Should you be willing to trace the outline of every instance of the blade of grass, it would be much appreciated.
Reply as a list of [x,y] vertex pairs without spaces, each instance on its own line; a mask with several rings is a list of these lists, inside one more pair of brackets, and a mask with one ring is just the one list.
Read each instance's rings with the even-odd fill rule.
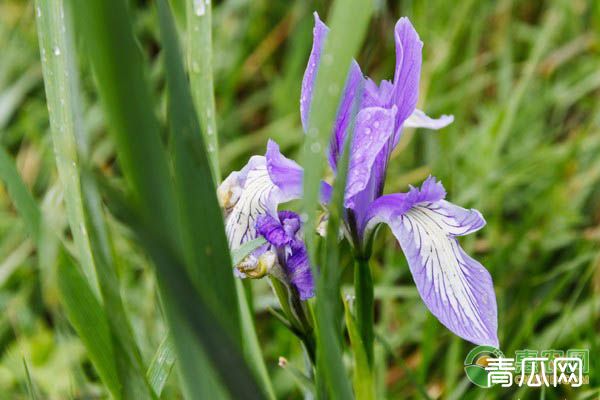
[[[349,161],[349,151],[354,131],[354,124],[352,120],[345,137],[343,151],[339,161],[337,174],[331,199],[328,208],[329,214],[323,251],[317,277],[316,331],[317,335],[317,371],[322,376],[332,398],[348,399],[353,397],[349,381],[344,368],[342,344],[343,340],[340,322],[342,318],[342,306],[340,301],[342,269],[340,265],[339,242],[339,236],[343,215],[343,205]],[[366,351],[361,340],[356,345],[362,346],[362,352]],[[356,114],[357,102],[355,102],[352,114]],[[354,394],[361,396],[362,392]]]
[[36,20],[46,95],[50,119],[52,137],[57,168],[64,192],[68,219],[74,241],[77,249],[78,259],[85,275],[95,293],[99,296],[99,291],[94,262],[90,247],[89,239],[84,220],[79,178],[77,153],[76,132],[83,132],[78,91],[78,75],[74,58],[73,44],[70,37],[71,25],[62,0],[52,2],[36,0]]
[[92,288],[100,292],[99,296],[106,310],[114,345],[117,366],[125,397],[130,398],[138,396],[149,398],[155,397],[145,377],[143,363],[128,320],[119,291],[120,286],[116,274],[112,246],[105,224],[99,193],[91,176],[84,177],[80,175],[80,162],[85,164],[89,158],[89,150],[82,115],[78,73],[75,56],[71,16],[71,11],[63,0],[52,2],[36,1],[36,11],[43,70],[56,162],[60,178],[64,188],[68,220],[78,252],[78,260]]
[[[240,324],[244,325],[245,340],[239,342],[245,350],[246,357],[256,376],[260,377],[266,392],[274,397],[255,333],[250,310],[240,284],[234,289],[234,278],[230,269],[224,267],[230,264],[228,248],[222,222],[222,214],[216,198],[214,182],[211,178],[209,160],[207,156],[210,152],[210,141],[205,144],[197,133],[200,128],[195,115],[193,103],[182,63],[174,24],[165,2],[158,0],[158,11],[166,63],[169,118],[171,129],[175,182],[181,208],[181,219],[183,227],[184,250],[191,269],[190,274],[195,277],[200,291],[213,308],[217,316],[227,316],[224,325],[234,335],[240,335]],[[213,227],[210,231],[198,228],[203,225]],[[242,316],[235,301],[236,297],[243,314]],[[204,248],[197,245],[204,242]]]
[[170,11],[164,1],[158,0],[157,5],[167,81],[167,92],[168,118],[172,141],[171,150],[173,161],[176,193],[180,207],[180,218],[183,231],[183,248],[189,272],[200,291],[216,312],[224,318],[223,323],[232,335],[239,335],[239,319],[233,273],[227,266],[231,264],[223,223],[223,218],[216,196],[215,186],[211,176],[209,162],[203,141],[197,134],[199,128],[184,70],[174,25]]
[[352,348],[354,356],[353,386],[357,399],[375,399],[375,389],[373,375],[358,328],[357,328],[355,319],[351,311],[347,300],[344,300],[345,319],[349,338]]
[[[213,371],[208,365],[203,351],[218,369],[221,355],[207,345],[207,337],[211,337],[214,331],[204,327],[215,325],[214,314],[203,314],[204,329],[198,322],[197,310],[192,311],[186,307],[202,308],[206,305],[193,286],[184,264],[179,264],[179,256],[182,252],[182,233],[168,159],[160,137],[159,123],[153,112],[154,105],[147,82],[141,54],[136,44],[126,2],[121,0],[95,0],[84,3],[76,1],[71,2],[75,11],[77,26],[95,74],[99,93],[115,138],[118,158],[124,174],[131,187],[133,206],[145,229],[153,232],[153,242],[145,249],[154,256],[157,278],[179,365],[185,393],[190,398],[206,393],[203,388],[208,387],[214,389],[207,392],[214,397],[223,397],[214,377],[215,373],[237,372],[230,366],[225,370]],[[158,249],[154,248],[158,243],[177,256],[164,257]],[[207,249],[202,243],[198,243],[202,251]],[[181,283],[187,290],[178,290]],[[176,261],[177,267],[168,264]]]
[[220,182],[221,178],[219,165],[218,138],[216,123],[216,115],[213,76],[212,13],[211,1],[197,0],[184,0],[186,5],[187,25],[187,60],[190,73],[190,80],[191,90],[205,144],[208,151],[212,173],[215,182]]
[[173,347],[169,337],[165,337],[161,343],[150,363],[147,373],[147,377],[150,384],[157,396],[161,395],[162,391],[175,362],[175,355]]
[[[189,344],[200,343],[223,384],[223,388],[234,398],[261,399],[265,398],[261,388],[257,384],[239,349],[239,345],[221,324],[221,320],[215,317],[212,310],[207,306],[201,294],[196,291],[191,281],[185,272],[185,267],[173,249],[168,248],[168,242],[164,241],[160,232],[156,232],[154,226],[145,224],[143,219],[137,215],[130,203],[108,184],[104,184],[105,192],[110,201],[113,212],[131,227],[137,238],[153,260],[157,270],[157,280],[163,294],[163,300],[170,325],[178,330],[172,333],[180,365],[187,365],[181,362],[182,357],[194,356],[195,346],[178,349],[178,343]],[[183,339],[193,339],[193,342],[183,343]],[[202,375],[211,371],[196,371]],[[190,336],[182,338],[181,331]],[[189,398],[203,398],[197,396]]]
[[22,360],[23,362],[23,366],[25,371],[26,377],[27,389],[29,397],[32,400],[36,400],[38,399],[37,392],[35,389],[31,375],[26,361],[24,357]]
[[67,316],[87,350],[90,358],[102,380],[113,397],[117,399],[123,398],[122,389],[117,371],[113,344],[106,314],[97,299],[88,282],[75,263],[65,252],[61,251],[58,264],[57,277],[61,301],[65,308]]
[[[58,270],[55,275],[58,279],[59,295],[67,313],[68,318],[87,349],[90,358],[100,377],[113,397],[118,399],[122,397],[120,384],[115,360],[112,340],[105,313],[96,296],[89,285],[86,277],[79,271],[78,267],[68,255],[62,245],[59,251]],[[56,241],[44,222],[42,213],[18,173],[14,164],[4,149],[0,146],[0,177],[7,185],[9,193],[29,232],[41,254],[45,254],[44,249]]]
[[15,207],[23,219],[33,241],[39,244],[42,230],[42,217],[38,206],[28,190],[20,175],[16,168],[14,161],[2,146],[0,146],[0,179],[4,182]]

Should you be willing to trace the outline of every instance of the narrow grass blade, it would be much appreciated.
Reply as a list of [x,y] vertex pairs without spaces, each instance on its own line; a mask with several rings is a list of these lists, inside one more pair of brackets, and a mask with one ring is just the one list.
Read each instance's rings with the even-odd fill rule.
[[173,346],[170,341],[169,337],[164,338],[152,359],[147,372],[147,378],[153,390],[157,396],[160,396],[175,362],[175,354]]
[[199,120],[201,130],[208,152],[214,181],[218,183],[221,179],[219,166],[218,137],[216,123],[216,117],[213,76],[212,15],[212,8],[211,1],[195,0],[184,0],[186,5],[187,25],[187,58],[190,77],[191,91]]
[[[87,278],[82,275],[79,268],[67,254],[65,250],[61,247],[57,274],[59,293],[69,319],[88,351],[90,358],[100,377],[114,398],[121,398],[121,388],[114,356],[113,344],[105,313],[96,296],[89,285]],[[53,241],[52,234],[46,231],[45,225],[39,208],[18,174],[12,161],[4,149],[0,147],[0,178],[6,183],[16,208],[24,220],[26,226],[39,249],[47,246],[49,241]]]
[[244,243],[237,249],[232,253],[233,264],[235,265],[242,261],[246,257],[259,247],[266,243],[266,239],[261,237],[248,241]]
[[0,178],[5,184],[8,192],[11,197],[15,207],[23,219],[28,230],[34,242],[39,243],[42,230],[42,217],[38,206],[28,190],[20,175],[16,168],[14,161],[2,146],[0,146]]
[[215,185],[211,177],[209,162],[202,138],[197,134],[199,128],[182,62],[174,24],[169,8],[163,0],[157,2],[167,81],[168,105],[168,118],[172,141],[171,150],[173,160],[176,192],[180,213],[184,253],[190,274],[208,302],[233,336],[239,335],[239,319],[233,273],[229,267],[231,261],[224,229],[222,213],[216,197]]
[[[302,165],[304,169],[304,176],[303,209],[307,216],[307,221],[305,226],[306,232],[314,232],[315,226],[315,211],[318,199],[318,192],[325,165],[325,156],[336,111],[339,103],[339,99],[347,77],[342,71],[348,71],[353,57],[359,49],[369,21],[373,6],[372,0],[338,0],[333,4],[331,15],[329,19],[331,29],[325,41],[321,59],[331,61],[320,63],[316,79],[309,120],[309,127],[304,143]],[[305,235],[311,260],[315,261],[315,252],[312,235]]]
[[82,40],[82,48],[87,55],[95,75],[98,89],[107,120],[115,139],[119,164],[130,187],[136,208],[140,209],[143,217],[164,231],[165,239],[172,243],[178,243],[179,231],[177,227],[176,204],[171,181],[169,164],[161,139],[159,122],[154,114],[154,104],[147,80],[147,75],[142,63],[143,59],[134,37],[127,3],[122,0],[93,0],[84,2],[73,0],[68,0],[74,14],[76,33]]
[[244,335],[244,339],[242,343],[245,355],[250,367],[261,384],[264,389],[267,398],[271,400],[275,400],[276,398],[273,386],[266,367],[261,349],[254,322],[254,317],[249,299],[245,296],[245,292],[243,282],[238,278],[235,283],[238,295],[240,316],[241,329]]
[[36,1],[36,11],[43,70],[55,156],[61,182],[64,188],[68,220],[77,249],[78,260],[92,288],[96,291],[107,311],[120,379],[125,397],[143,396],[147,398],[154,397],[151,388],[146,380],[140,354],[127,318],[119,290],[120,286],[116,274],[112,246],[105,223],[99,194],[91,175],[82,176],[80,164],[88,162],[89,150],[82,115],[78,73],[74,46],[71,10],[63,0],[52,2]]
[[375,389],[374,385],[373,372],[370,366],[360,333],[356,325],[356,321],[351,311],[347,300],[344,300],[345,314],[345,320],[354,357],[353,386],[356,398],[360,400],[375,399]]
[[[209,141],[204,147],[202,139],[197,133],[200,128],[196,119],[191,95],[181,60],[174,24],[165,2],[159,0],[158,9],[165,56],[167,79],[169,119],[171,129],[176,188],[181,209],[181,219],[183,227],[184,250],[190,267],[190,274],[196,278],[197,285],[204,297],[215,311],[215,315],[227,317],[223,322],[234,338],[240,334],[240,323],[245,336],[243,345],[240,337],[240,343],[256,376],[260,378],[266,391],[274,396],[257,340],[250,310],[240,283],[235,288],[231,269],[226,267],[230,264],[228,248],[222,222],[222,214],[216,198],[214,182],[211,178],[209,160],[211,149]],[[198,227],[211,226],[210,231]],[[242,309],[244,315],[240,316],[238,307]],[[197,246],[203,242],[204,247]],[[237,299],[239,303],[232,303]]]
[[27,389],[29,397],[32,400],[37,400],[38,398],[36,390],[26,361],[24,357],[23,359],[23,366],[25,371],[27,382]]
[[122,389],[119,379],[112,340],[106,314],[93,292],[88,282],[72,259],[62,250],[59,260],[57,275],[61,301],[65,308],[69,320],[73,326],[87,350],[90,358],[103,382],[114,398],[118,399],[122,398]]
[[[316,307],[317,329],[317,372],[321,374],[332,398],[351,398],[352,393],[343,362],[343,351],[342,347],[343,339],[340,323],[343,313],[340,298],[342,269],[340,264],[339,237],[343,215],[343,205],[349,162],[349,151],[354,132],[354,124],[351,120],[345,139],[342,155],[340,159],[332,197],[328,207],[329,214],[323,251],[320,258],[321,262],[317,277],[317,303]],[[358,104],[354,103],[353,110],[355,116]],[[362,340],[358,342],[364,352]]]
[[[200,343],[205,354],[223,384],[223,388],[234,398],[265,399],[262,388],[257,384],[243,357],[239,344],[221,324],[221,320],[215,316],[201,294],[197,292],[185,271],[185,267],[176,254],[163,239],[161,233],[154,231],[153,225],[146,225],[142,218],[138,216],[129,203],[113,189],[105,185],[106,192],[115,213],[131,227],[142,245],[154,261],[167,316],[170,324],[176,331],[171,331],[180,366],[185,367],[197,354],[195,344]],[[188,391],[188,398],[203,398],[193,394]],[[212,371],[195,370],[202,375]],[[182,357],[189,358],[182,361]],[[201,375],[194,378],[200,379]]]
[[[63,0],[51,1],[53,2],[37,0],[35,4],[38,35],[46,95],[50,119],[52,137],[57,168],[64,191],[68,219],[78,254],[78,260],[94,292],[99,295],[99,289],[95,271],[95,267],[84,219],[79,179],[76,134],[83,132],[78,85],[78,72],[76,66],[73,44],[71,40],[71,28],[69,10],[65,9]],[[83,147],[84,136],[79,137],[79,146]]]

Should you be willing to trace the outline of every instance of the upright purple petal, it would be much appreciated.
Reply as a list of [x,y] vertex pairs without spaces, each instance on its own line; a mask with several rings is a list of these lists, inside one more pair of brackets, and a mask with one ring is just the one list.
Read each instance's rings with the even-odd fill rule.
[[396,65],[393,86],[394,84],[393,95],[391,100],[398,108],[398,112],[396,116],[398,130],[402,124],[413,112],[417,104],[422,56],[422,48],[423,44],[414,28],[408,18],[404,17],[397,22],[395,29],[396,55]]
[[[374,176],[384,176],[384,171],[373,171],[374,166],[380,168],[385,166],[374,164],[377,158],[384,148],[389,139],[394,133],[394,127],[396,108],[395,106],[391,109],[386,109],[378,107],[373,107],[362,109],[356,117],[355,132],[352,143],[350,157],[346,190],[345,195],[346,207],[354,209],[356,205],[354,197],[366,189]],[[375,186],[380,186],[383,184],[377,181]],[[373,193],[373,199],[378,193]]]
[[442,186],[432,178],[427,180],[420,190],[413,188],[408,193],[383,196],[373,203],[369,215],[371,219],[367,224],[367,230],[372,229],[375,224],[383,222],[389,225],[400,244],[405,254],[419,293],[429,309],[446,327],[459,336],[476,344],[498,346],[496,301],[491,276],[483,266],[464,252],[455,237],[473,232],[481,228],[486,222],[477,210],[467,210],[441,199],[446,195]]

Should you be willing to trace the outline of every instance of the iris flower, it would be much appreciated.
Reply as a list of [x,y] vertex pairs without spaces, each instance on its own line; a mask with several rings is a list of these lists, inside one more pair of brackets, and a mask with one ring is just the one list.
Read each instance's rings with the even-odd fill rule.
[[[420,75],[422,43],[408,18],[400,18],[395,27],[396,64],[393,81],[382,81],[379,85],[363,75],[355,60],[350,68],[333,127],[328,156],[329,164],[335,173],[348,129],[353,125],[354,131],[350,148],[348,174],[344,200],[345,215],[344,224],[346,236],[358,253],[368,253],[377,225],[388,224],[405,255],[420,296],[430,311],[453,333],[473,343],[498,346],[496,301],[491,276],[485,268],[462,249],[456,237],[476,232],[486,224],[478,210],[462,208],[445,200],[446,192],[441,183],[433,177],[426,179],[419,188],[411,187],[406,193],[383,194],[389,158],[405,127],[439,129],[453,122],[453,116],[443,116],[438,119],[431,118],[416,107]],[[233,173],[221,184],[219,196],[227,210],[226,231],[232,250],[257,236],[257,222],[266,214],[280,223],[277,212],[278,204],[302,197],[303,170],[298,164],[282,155],[278,145],[270,139],[265,156],[254,156],[241,171]],[[314,85],[323,45],[328,29],[315,12],[313,47],[303,80],[300,104],[302,124],[307,130]],[[332,188],[323,182],[320,199],[326,204]],[[303,265],[309,265],[304,256]]]

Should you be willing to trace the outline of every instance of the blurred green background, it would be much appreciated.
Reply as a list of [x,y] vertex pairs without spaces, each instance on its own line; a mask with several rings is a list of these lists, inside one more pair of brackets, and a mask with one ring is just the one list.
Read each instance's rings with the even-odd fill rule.
[[[575,390],[565,386],[540,390],[477,389],[465,379],[463,360],[473,346],[452,335],[431,316],[419,299],[405,261],[393,236],[383,228],[376,244],[373,266],[376,288],[378,332],[390,342],[394,357],[378,347],[379,386],[391,399],[417,397],[417,385],[423,385],[431,398],[599,398],[600,334],[600,2],[592,0],[378,1],[359,59],[363,71],[376,80],[392,78],[395,59],[393,28],[398,17],[408,15],[425,43],[419,104],[429,115],[453,114],[456,122],[441,131],[407,131],[393,156],[385,192],[403,191],[433,174],[442,180],[453,203],[479,209],[489,222],[480,233],[461,242],[493,275],[497,297],[501,348],[509,358],[518,349],[590,349],[590,384]],[[228,0],[215,2],[213,11],[215,85],[222,174],[241,168],[251,154],[263,154],[268,137],[279,142],[287,156],[296,158],[303,137],[299,115],[300,84],[312,43],[313,10],[326,19],[329,1]],[[83,348],[71,329],[59,305],[53,272],[40,270],[36,250],[3,185],[0,185],[0,399],[27,398],[26,362],[32,381],[44,398],[102,398],[105,394]],[[72,242],[53,156],[32,5],[29,1],[1,0],[0,11],[0,142],[15,159],[21,175],[68,246]],[[144,357],[149,360],[166,332],[159,308],[154,277],[149,262],[133,242],[128,231],[114,219],[109,221],[116,247],[123,295]],[[258,334],[279,398],[300,398],[300,393],[290,374],[276,365],[281,355],[301,369],[303,362],[298,341],[265,310],[277,304],[265,282],[253,282]],[[108,136],[89,70],[83,65],[85,122],[92,135],[93,163],[110,176],[120,176],[112,139]],[[155,9],[151,1],[133,1],[139,43],[152,67],[150,73],[156,93],[163,93],[164,83]],[[174,385],[167,384],[164,398],[178,398]],[[156,111],[164,119],[164,101]]]

